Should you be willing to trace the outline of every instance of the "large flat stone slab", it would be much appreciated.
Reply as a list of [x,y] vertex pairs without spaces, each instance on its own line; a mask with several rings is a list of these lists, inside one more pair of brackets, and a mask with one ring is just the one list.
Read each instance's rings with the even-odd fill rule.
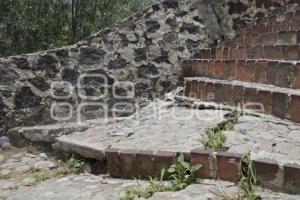
[[107,123],[97,125],[84,132],[79,132],[63,136],[58,138],[56,143],[53,147],[60,150],[74,152],[86,157],[101,158],[100,151],[106,148],[120,148],[146,150],[188,151],[194,148],[203,148],[200,139],[206,128],[213,127],[224,120],[224,116],[229,111],[203,110],[194,109],[183,107],[179,107],[177,103],[157,100],[152,102],[147,106],[143,108],[134,115],[127,118],[119,119],[108,119]]

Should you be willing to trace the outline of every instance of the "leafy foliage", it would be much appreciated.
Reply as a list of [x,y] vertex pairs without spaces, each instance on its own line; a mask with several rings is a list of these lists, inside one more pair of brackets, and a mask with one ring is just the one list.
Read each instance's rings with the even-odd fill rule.
[[185,161],[183,153],[177,159],[176,163],[172,165],[167,171],[169,175],[169,179],[171,179],[171,183],[167,184],[163,182],[166,170],[162,170],[160,179],[154,179],[150,177],[149,185],[143,188],[138,182],[137,186],[124,188],[123,194],[120,198],[120,200],[134,200],[138,198],[143,198],[147,199],[153,196],[153,194],[159,192],[174,191],[178,191],[183,189],[189,185],[196,181],[195,176],[195,172],[201,168],[201,164],[194,165],[190,165],[190,163]]
[[0,57],[9,55],[25,53],[57,47],[59,47],[73,43],[85,38],[93,33],[102,29],[125,17],[147,5],[152,3],[156,0],[0,0]]

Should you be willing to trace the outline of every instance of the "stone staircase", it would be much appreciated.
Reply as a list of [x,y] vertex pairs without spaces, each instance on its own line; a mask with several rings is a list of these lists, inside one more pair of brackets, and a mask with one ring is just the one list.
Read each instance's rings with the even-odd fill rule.
[[185,95],[189,97],[206,101],[211,101],[232,106],[242,105],[248,108],[252,106],[257,109],[257,105],[265,113],[269,114],[298,123],[300,122],[300,51],[300,6],[296,5],[283,7],[273,11],[273,15],[263,18],[257,20],[248,26],[240,29],[237,33],[237,37],[233,39],[219,41],[216,48],[204,49],[195,55],[195,59],[187,60],[183,61],[183,74],[185,78]]
[[[298,152],[300,140],[296,134],[300,133],[300,126],[285,120],[281,120],[276,118],[288,119],[296,123],[300,123],[300,31],[300,7],[295,5],[274,10],[272,16],[260,19],[247,27],[240,29],[236,38],[219,42],[217,48],[204,49],[195,55],[194,59],[183,61],[183,72],[185,79],[185,96],[193,100],[200,100],[208,103],[207,109],[213,104],[219,103],[234,107],[240,104],[257,107],[258,102],[263,108],[263,112],[274,116],[256,117],[253,123],[249,123],[247,116],[237,124],[237,135],[243,135],[248,126],[255,127],[255,120],[263,127],[258,127],[245,142],[250,143],[251,137],[257,137],[257,141],[268,141],[267,145],[262,142],[260,147],[268,145],[270,152],[257,151],[257,157],[253,159],[253,165],[262,186],[291,193],[300,193],[300,159],[292,157],[286,162],[282,162],[282,158],[286,158],[290,154],[280,151],[285,147],[293,147],[294,152]],[[60,152],[76,153],[85,158],[93,159],[101,162],[100,167],[106,166],[108,172],[112,177],[135,178],[154,176],[159,176],[160,170],[169,167],[180,153],[184,153],[192,164],[200,163],[204,166],[196,175],[201,178],[207,178],[237,181],[243,165],[241,152],[216,152],[206,151],[198,140],[205,134],[206,128],[214,127],[226,118],[229,110],[197,109],[196,101],[191,109],[173,108],[171,102],[152,102],[140,111],[139,118],[111,121],[106,124],[88,123],[80,125],[71,123],[10,130],[8,134],[17,141],[40,143],[53,143],[53,149]],[[153,117],[154,113],[151,106],[159,107],[162,112],[158,118]],[[190,118],[180,119],[190,113],[196,114]],[[277,144],[282,145],[275,153],[273,150]],[[172,111],[178,115],[174,121],[171,115]],[[257,144],[256,140],[251,147],[252,151]],[[271,160],[269,155],[273,155],[277,159]],[[261,153],[269,159],[260,158]],[[271,135],[266,129],[273,130]],[[270,140],[272,134],[277,137]],[[294,136],[287,142],[289,136]]]

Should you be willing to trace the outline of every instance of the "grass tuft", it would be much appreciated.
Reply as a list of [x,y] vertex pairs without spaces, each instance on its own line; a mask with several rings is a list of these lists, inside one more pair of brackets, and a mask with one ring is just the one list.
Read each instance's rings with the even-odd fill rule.
[[[176,163],[171,166],[167,171],[163,170],[161,171],[161,175],[160,179],[154,179],[150,177],[149,185],[143,188],[137,181],[137,186],[133,186],[125,188],[122,195],[121,194],[120,200],[134,200],[138,198],[143,198],[147,199],[153,196],[153,194],[159,192],[174,191],[178,191],[183,189],[192,183],[196,181],[195,172],[202,167],[200,164],[194,165],[190,165],[190,163],[185,161],[184,155],[182,153],[177,159]],[[167,184],[163,182],[166,171],[170,180],[171,178],[171,183]]]

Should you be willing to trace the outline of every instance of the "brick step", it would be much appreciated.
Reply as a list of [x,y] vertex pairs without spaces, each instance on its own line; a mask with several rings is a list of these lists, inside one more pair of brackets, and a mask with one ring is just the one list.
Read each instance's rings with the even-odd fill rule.
[[300,62],[292,62],[273,60],[215,60],[211,59],[207,60],[199,59],[193,60],[185,60],[183,64],[183,77],[205,77],[224,80],[238,80],[240,81],[274,85],[280,87],[287,88],[300,89]]
[[268,33],[273,33],[281,31],[298,31],[300,28],[300,6],[296,4],[292,5],[294,6],[283,7],[276,9],[272,12],[270,16],[256,19],[253,23],[245,27],[241,27],[237,32],[237,37],[233,39],[229,40],[220,40],[218,43],[218,47],[224,47],[243,46],[246,41],[261,34]]
[[195,54],[194,57],[200,59],[259,59],[290,60],[300,60],[300,45],[278,45],[264,46],[258,45],[260,46],[250,47],[231,47],[202,49],[199,53]]
[[250,34],[245,37],[237,37],[234,39],[227,41],[223,40],[218,42],[218,47],[244,47],[253,46],[251,47],[257,46],[264,45],[262,46],[275,45],[296,45],[300,44],[300,30],[295,30],[297,31],[280,31],[268,33],[264,33],[257,35],[252,35]]
[[283,119],[287,119],[300,124],[300,90],[288,89],[275,86],[255,83],[250,83],[239,81],[233,81],[221,80],[206,78],[192,78],[185,78],[185,96],[211,102],[221,103],[233,106],[242,105],[248,109],[254,109],[267,114],[270,114]]

